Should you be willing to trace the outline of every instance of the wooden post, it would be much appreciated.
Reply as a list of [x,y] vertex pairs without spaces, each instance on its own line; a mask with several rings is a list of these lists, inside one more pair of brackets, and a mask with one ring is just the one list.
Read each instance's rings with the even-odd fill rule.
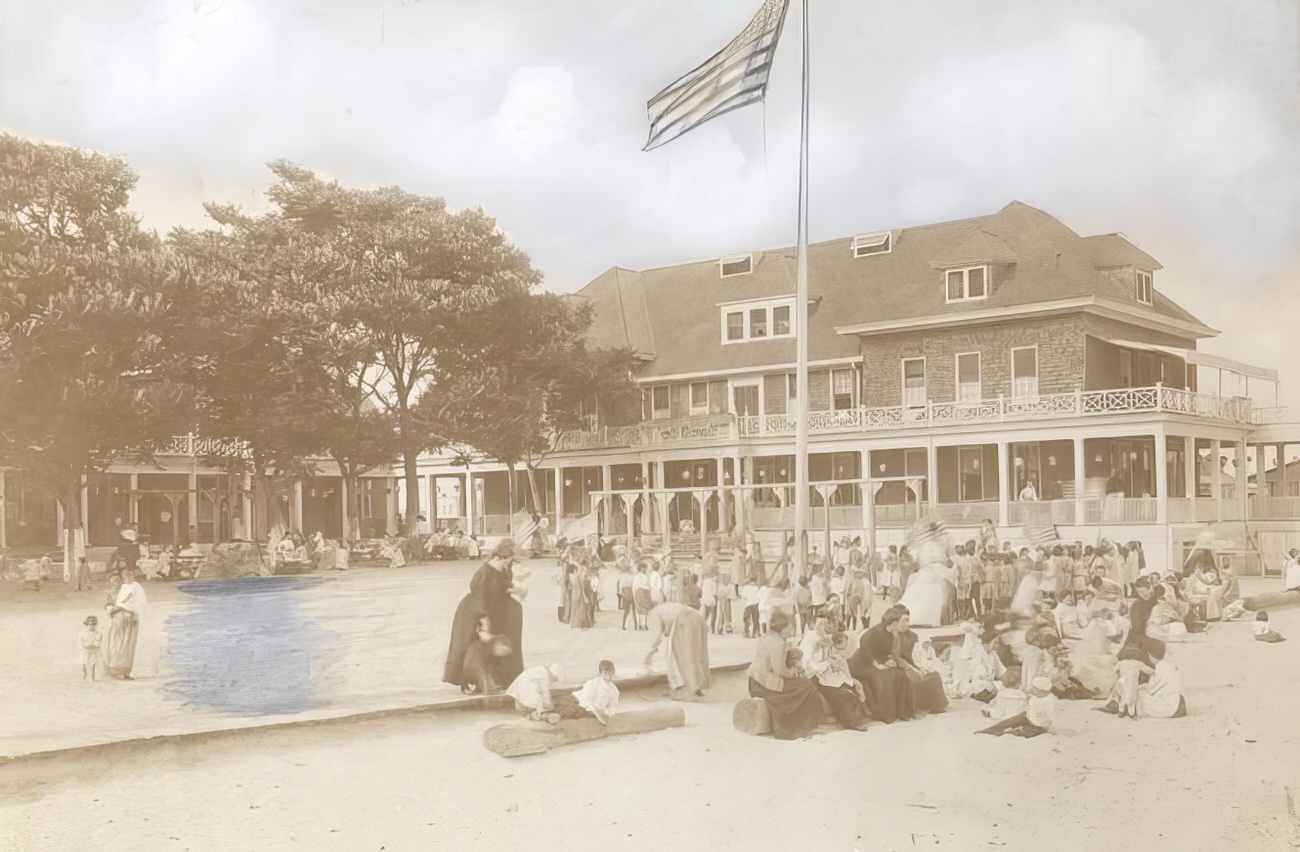
[[1010,487],[1008,470],[1009,464],[1009,444],[1005,441],[999,441],[996,445],[997,449],[998,477],[998,527],[1007,527],[1009,520],[1009,511]]
[[1168,520],[1168,482],[1167,441],[1162,423],[1156,428],[1154,438],[1155,444],[1156,486],[1155,490],[1156,506],[1155,520],[1157,524],[1166,524]]
[[1223,521],[1222,471],[1221,446],[1219,439],[1212,439],[1210,445],[1211,467],[1210,466],[1212,495],[1215,506],[1215,521]]
[[1073,440],[1074,459],[1075,519],[1075,525],[1084,525],[1086,520],[1086,502],[1085,498],[1086,482],[1085,472],[1086,468],[1085,439],[1080,437]]

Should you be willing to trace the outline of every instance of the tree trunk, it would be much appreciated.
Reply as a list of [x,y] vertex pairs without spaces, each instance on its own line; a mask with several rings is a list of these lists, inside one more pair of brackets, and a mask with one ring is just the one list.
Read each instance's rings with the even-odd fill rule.
[[513,525],[516,501],[515,496],[516,484],[514,475],[515,471],[513,462],[507,462],[508,480],[508,525],[510,537],[513,541],[515,532]]
[[63,556],[63,565],[62,576],[64,582],[71,582],[75,574],[79,558],[84,555],[85,544],[81,513],[82,475],[78,472],[67,475],[57,497],[59,503],[63,511],[63,528],[61,532]]
[[343,474],[345,485],[348,514],[348,528],[345,532],[349,545],[361,540],[360,516],[362,503],[359,486],[359,476],[354,472],[349,473],[347,469],[341,465],[340,469]]
[[534,509],[538,514],[547,514],[543,510],[545,504],[541,498],[537,480],[537,476],[538,472],[534,464],[528,463],[526,467],[530,492],[532,497]]
[[412,535],[416,532],[417,518],[420,511],[419,504],[419,479],[417,471],[417,465],[418,451],[407,449],[403,450],[403,465],[405,489],[405,515],[403,527],[401,531],[408,535]]

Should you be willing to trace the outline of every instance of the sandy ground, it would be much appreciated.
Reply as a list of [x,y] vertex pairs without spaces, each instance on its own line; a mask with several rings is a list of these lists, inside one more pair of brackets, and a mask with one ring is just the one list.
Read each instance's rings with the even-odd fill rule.
[[[943,715],[858,732],[824,730],[806,741],[784,742],[738,734],[730,727],[731,704],[744,693],[743,674],[720,677],[703,702],[688,704],[686,728],[577,745],[538,756],[506,760],[481,747],[482,730],[511,717],[494,711],[454,711],[268,732],[237,732],[206,741],[139,749],[107,760],[67,757],[0,769],[0,848],[19,850],[98,848],[113,850],[741,849],[896,850],[1079,850],[1283,850],[1300,841],[1291,791],[1300,790],[1294,684],[1300,661],[1300,610],[1274,612],[1274,626],[1293,640],[1276,646],[1255,643],[1248,622],[1223,625],[1172,652],[1188,681],[1189,718],[1128,721],[1090,711],[1095,702],[1064,702],[1057,734],[1029,740],[972,735],[984,722],[973,702],[957,702]],[[627,707],[663,699],[652,689],[624,696]]]

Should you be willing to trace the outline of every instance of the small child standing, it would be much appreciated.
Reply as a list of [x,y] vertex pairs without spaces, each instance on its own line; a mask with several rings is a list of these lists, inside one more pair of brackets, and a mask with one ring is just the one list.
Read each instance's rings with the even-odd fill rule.
[[96,680],[96,673],[102,659],[102,635],[98,628],[98,620],[96,616],[90,615],[83,622],[84,628],[80,635],[80,641],[83,670],[83,679]]
[[1286,641],[1285,637],[1271,629],[1269,623],[1269,616],[1267,612],[1262,610],[1257,613],[1253,627],[1255,640],[1264,642],[1273,643],[1282,642]]

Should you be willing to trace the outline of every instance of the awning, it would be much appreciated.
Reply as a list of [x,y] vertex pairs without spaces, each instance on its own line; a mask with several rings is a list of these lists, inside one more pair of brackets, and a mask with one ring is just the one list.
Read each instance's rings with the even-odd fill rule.
[[1165,354],[1183,359],[1188,364],[1229,371],[1244,376],[1274,382],[1279,382],[1279,376],[1276,370],[1250,365],[1244,363],[1198,351],[1176,347],[1124,340],[1113,340],[1102,338],[1097,339],[1121,348]]

